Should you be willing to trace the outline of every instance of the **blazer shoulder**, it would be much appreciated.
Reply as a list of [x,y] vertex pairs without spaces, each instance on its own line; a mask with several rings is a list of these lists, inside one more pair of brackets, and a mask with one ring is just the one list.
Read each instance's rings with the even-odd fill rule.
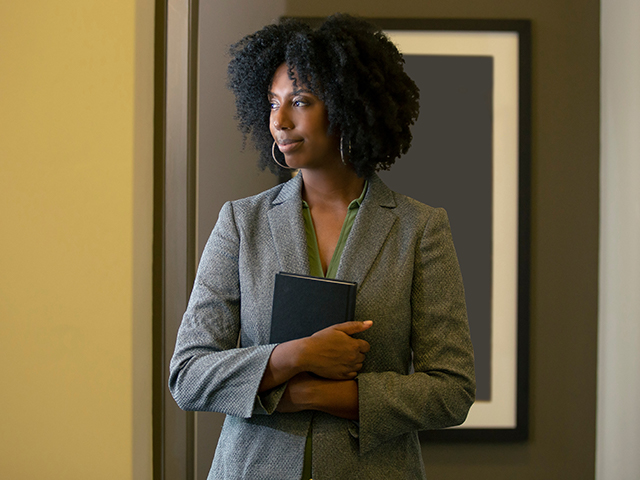
[[292,199],[301,198],[300,194],[301,188],[301,178],[299,175],[286,182],[281,183],[269,189],[255,195],[236,200],[229,202],[234,208],[234,210],[253,209],[257,207],[269,208],[273,205],[279,203]]
[[254,228],[259,225],[265,224],[268,212],[281,203],[301,199],[300,193],[301,179],[294,176],[294,178],[284,183],[279,184],[258,194],[243,198],[226,202],[223,206],[220,213],[220,217],[231,218],[237,227],[243,229],[248,226]]
[[400,217],[405,217],[420,221],[420,223],[427,222],[435,215],[436,217],[447,216],[445,209],[441,207],[434,207],[419,201],[411,197],[395,192],[393,192],[394,197],[397,205],[396,212]]
[[397,192],[390,189],[377,174],[370,179],[371,197],[371,202],[385,209],[390,209],[402,223],[406,228],[422,229],[433,219],[448,218],[444,209],[430,206],[406,195]]
[[282,189],[284,184],[279,184],[269,189],[248,197],[232,200],[229,202],[234,208],[234,210],[238,210],[249,209],[264,205],[271,205],[273,201],[279,194]]

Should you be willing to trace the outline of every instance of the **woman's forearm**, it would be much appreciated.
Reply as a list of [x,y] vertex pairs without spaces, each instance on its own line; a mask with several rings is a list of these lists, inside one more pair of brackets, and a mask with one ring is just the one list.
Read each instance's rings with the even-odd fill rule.
[[300,354],[300,347],[297,340],[277,345],[273,351],[270,357],[258,390],[260,394],[286,382],[299,373],[303,371],[299,358]]
[[357,420],[359,415],[358,398],[358,388],[356,380],[332,380],[320,378],[306,373],[302,373],[291,378],[277,408],[281,412],[296,412],[304,410],[317,410],[343,418]]
[[358,420],[359,415],[358,394],[358,386],[355,380],[338,381],[321,379],[313,390],[312,397],[313,409],[351,420]]

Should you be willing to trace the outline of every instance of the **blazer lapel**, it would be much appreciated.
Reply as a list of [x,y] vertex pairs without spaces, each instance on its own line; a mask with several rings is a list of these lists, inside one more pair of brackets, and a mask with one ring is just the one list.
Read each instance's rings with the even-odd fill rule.
[[390,232],[393,224],[398,220],[393,210],[397,206],[392,191],[375,175],[369,180],[369,187],[356,218],[343,252],[337,274],[337,278],[358,282],[359,289]]
[[306,240],[306,236],[302,214],[302,200],[301,195],[302,179],[300,173],[296,177],[284,184],[279,194],[272,202],[273,206],[267,215],[277,255],[280,265],[280,271],[309,275],[309,265]]

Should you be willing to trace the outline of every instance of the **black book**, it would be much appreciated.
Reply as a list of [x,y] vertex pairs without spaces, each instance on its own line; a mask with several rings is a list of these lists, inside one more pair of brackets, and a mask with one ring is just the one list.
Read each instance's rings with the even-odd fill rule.
[[320,330],[332,325],[354,320],[357,284],[353,282],[281,272],[276,274],[275,283],[271,324],[270,343],[280,343],[309,336]]

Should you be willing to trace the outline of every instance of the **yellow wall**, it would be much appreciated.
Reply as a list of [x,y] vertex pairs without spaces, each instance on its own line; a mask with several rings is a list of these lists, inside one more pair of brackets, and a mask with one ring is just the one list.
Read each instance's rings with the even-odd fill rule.
[[0,2],[0,363],[2,370],[0,389],[0,477],[10,479],[135,479],[151,477],[151,265],[152,227],[153,0],[22,0]]

